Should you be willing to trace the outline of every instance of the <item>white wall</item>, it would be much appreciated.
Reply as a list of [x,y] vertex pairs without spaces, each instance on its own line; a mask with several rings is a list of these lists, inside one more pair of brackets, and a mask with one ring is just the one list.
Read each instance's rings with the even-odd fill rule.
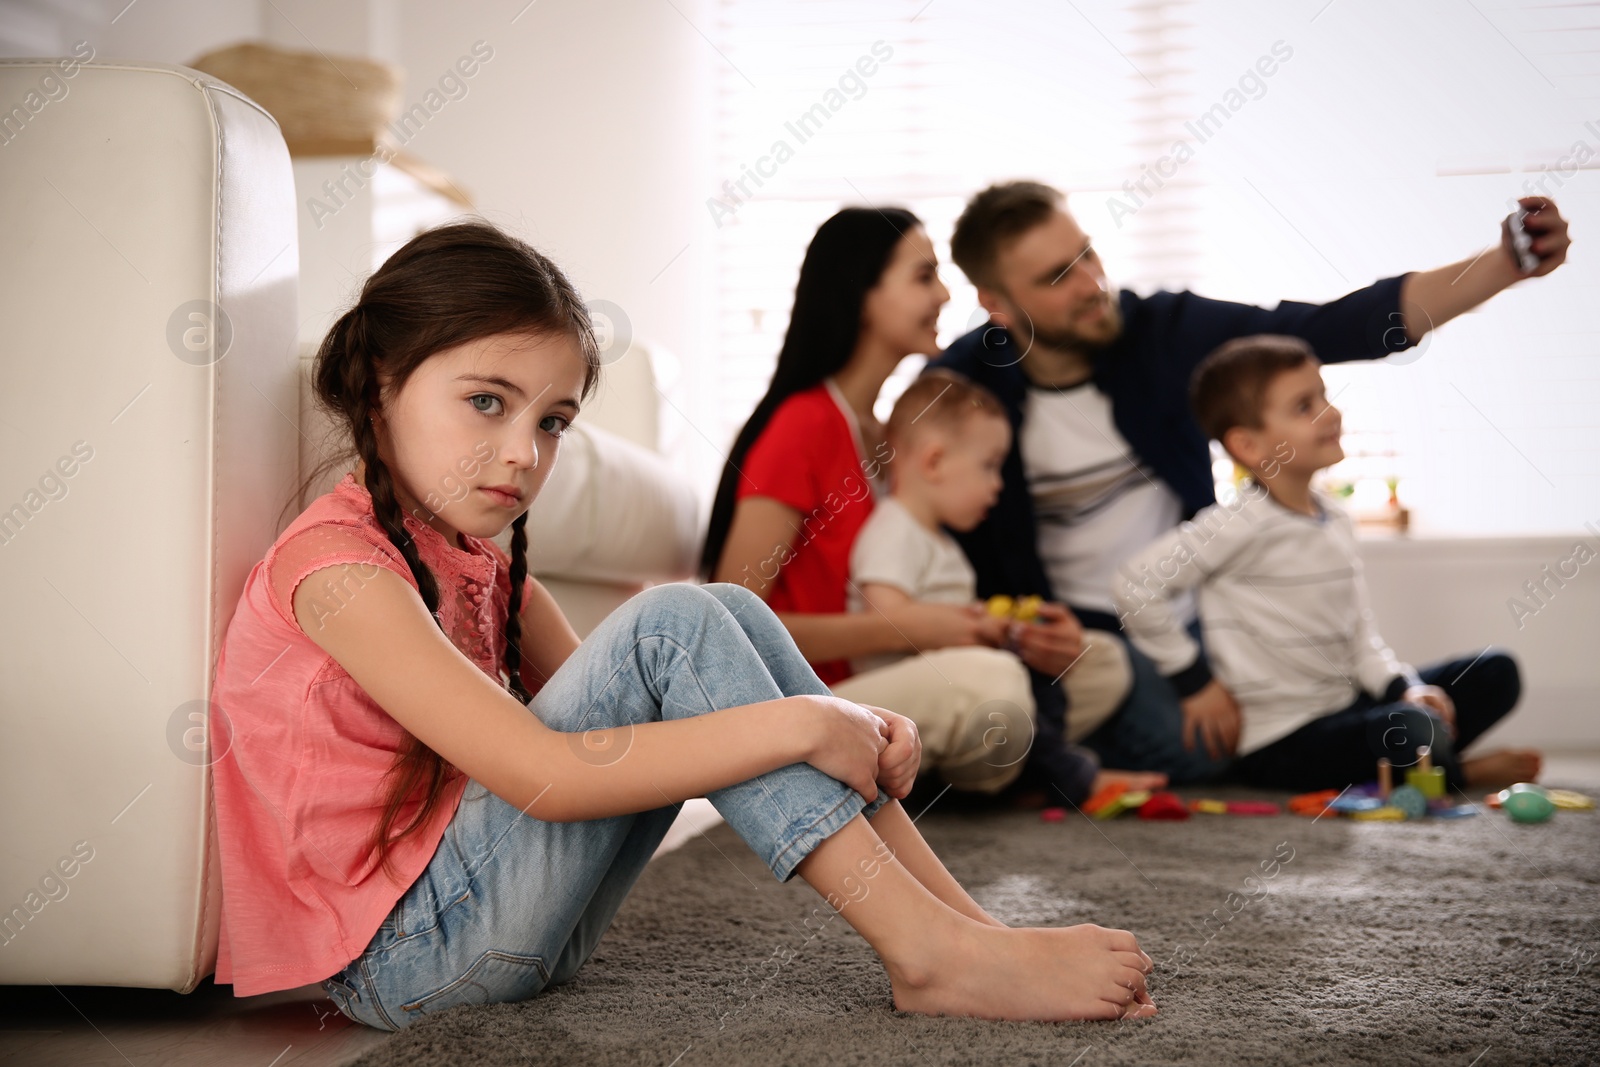
[[[1444,658],[1472,657],[1491,644],[1509,651],[1518,660],[1523,684],[1523,696],[1515,712],[1485,738],[1485,744],[1529,744],[1553,749],[1600,748],[1600,535],[1600,507],[1590,530],[1569,536],[1510,538],[1402,538],[1362,541],[1361,550],[1378,629],[1399,657],[1419,667]],[[1514,598],[1535,611],[1532,615],[1514,612],[1509,603]],[[1524,590],[1528,581],[1544,587],[1537,601]],[[1587,545],[1587,553],[1574,552],[1578,544]]]
[[720,58],[687,20],[705,25],[709,3],[653,4],[603,0],[578,4],[509,0],[505,3],[444,4],[397,0],[399,50],[408,75],[403,98],[409,106],[479,39],[495,51],[463,99],[448,104],[406,148],[459,179],[488,219],[519,234],[554,257],[587,296],[620,306],[635,333],[666,353],[657,373],[671,401],[663,406],[663,448],[685,469],[722,461],[694,428],[707,422],[702,399],[709,392],[695,375],[702,368],[711,243],[692,239],[709,179],[710,75]]
[[97,57],[186,63],[209,50],[248,39],[264,39],[286,48],[374,56],[404,67],[403,105],[415,104],[478,40],[494,51],[459,98],[451,99],[404,148],[444,172],[470,194],[481,214],[551,254],[589,298],[620,306],[634,335],[651,342],[663,393],[662,448],[686,472],[721,466],[721,456],[696,427],[710,424],[703,359],[712,245],[699,225],[710,177],[710,77],[720,58],[699,31],[711,16],[709,0],[642,5],[613,0],[561,3],[494,0],[447,4],[402,0],[328,3],[318,0],[141,0],[128,8],[125,0],[9,0],[0,10],[0,55],[67,54],[76,40],[90,40]]
[[9,0],[0,7],[0,56],[66,55],[76,41],[85,40],[94,48],[96,60],[123,58],[181,63],[219,45],[261,36],[261,10],[265,5],[254,0],[140,0],[129,7],[128,0]]

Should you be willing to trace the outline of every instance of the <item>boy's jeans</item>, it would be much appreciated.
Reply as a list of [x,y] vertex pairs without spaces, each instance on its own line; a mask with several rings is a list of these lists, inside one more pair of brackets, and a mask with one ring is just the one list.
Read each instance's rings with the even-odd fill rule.
[[[1165,772],[1173,786],[1214,780],[1225,773],[1232,762],[1232,756],[1212,757],[1198,738],[1191,749],[1184,744],[1182,702],[1171,682],[1161,674],[1155,664],[1119,632],[1119,625],[1113,615],[1074,609],[1085,627],[1094,626],[1125,642],[1133,676],[1132,690],[1116,712],[1081,743],[1097,752],[1103,767],[1129,770]],[[1194,619],[1186,627],[1191,637],[1204,647],[1199,621]]]
[[1240,758],[1233,767],[1238,776],[1252,785],[1306,791],[1343,787],[1375,779],[1377,759],[1388,758],[1394,767],[1394,785],[1404,784],[1406,770],[1418,763],[1417,747],[1428,744],[1433,763],[1445,770],[1447,784],[1458,793],[1466,787],[1459,754],[1513,709],[1521,692],[1520,674],[1515,661],[1501,650],[1487,649],[1475,657],[1453,659],[1418,669],[1422,682],[1443,688],[1455,707],[1455,736],[1432,708],[1400,702],[1386,704],[1363,694],[1346,708],[1311,721],[1285,737]]
[[[680,809],[663,797],[661,807],[639,813],[579,822],[545,822],[524,814],[471,780],[428,867],[400,899],[361,955],[322,984],[342,1012],[354,1020],[385,1030],[401,1030],[420,1016],[461,1004],[522,1000],[571,978],[591,954]],[[601,766],[628,758],[628,741],[597,749],[585,731],[689,716],[796,694],[829,695],[767,605],[741,585],[666,584],[640,592],[606,618],[550,679],[528,706],[548,727],[566,733],[579,757]],[[788,881],[801,858],[860,813],[870,817],[889,799],[885,793],[869,804],[861,794],[805,763],[795,763],[706,795],[720,813],[781,881]]]

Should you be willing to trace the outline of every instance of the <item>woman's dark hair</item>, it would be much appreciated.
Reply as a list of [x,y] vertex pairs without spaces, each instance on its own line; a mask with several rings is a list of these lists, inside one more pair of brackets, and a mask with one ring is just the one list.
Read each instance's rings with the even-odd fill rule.
[[[438,352],[495,334],[569,335],[577,344],[587,365],[581,397],[587,397],[597,385],[600,357],[590,317],[581,296],[556,265],[531,247],[480,219],[445,225],[423,232],[404,245],[364,282],[357,303],[337,319],[318,349],[312,374],[314,394],[348,447],[319,465],[302,486],[298,499],[332,467],[359,456],[376,519],[408,563],[426,607],[440,624],[438,583],[406,531],[391,472],[380,456],[372,416],[397,394],[417,367]],[[392,779],[374,836],[378,859],[387,872],[391,846],[428,822],[450,777],[459,772],[409,732],[387,775]],[[511,692],[525,704],[532,698],[520,677],[520,601],[526,573],[526,511],[512,523],[510,594],[504,662]],[[426,790],[425,801],[408,825],[394,833],[401,810],[420,786]],[[388,380],[388,391],[380,396],[379,370]]]
[[769,388],[738,435],[726,463],[714,498],[701,560],[701,578],[708,581],[718,565],[732,523],[740,464],[779,406],[792,395],[817,385],[846,365],[858,341],[865,295],[880,279],[898,242],[921,221],[910,211],[895,207],[853,207],[840,210],[819,227],[808,247],[800,269],[792,313]]

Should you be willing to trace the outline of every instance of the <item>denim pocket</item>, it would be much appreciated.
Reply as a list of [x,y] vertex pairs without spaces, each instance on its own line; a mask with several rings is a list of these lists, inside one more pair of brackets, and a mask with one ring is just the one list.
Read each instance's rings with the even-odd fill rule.
[[487,951],[463,974],[443,986],[400,1006],[411,1017],[440,1011],[462,1004],[486,1004],[517,1001],[533,996],[549,982],[549,972],[543,957],[515,954],[492,949]]
[[360,1007],[361,996],[357,989],[345,980],[345,970],[323,981],[320,986],[341,1014],[351,1021],[365,1025],[383,1028],[371,1020]]
[[454,847],[443,839],[428,866],[394,905],[386,922],[390,929],[390,936],[384,947],[391,947],[414,937],[436,930],[447,911],[471,897],[470,884]]

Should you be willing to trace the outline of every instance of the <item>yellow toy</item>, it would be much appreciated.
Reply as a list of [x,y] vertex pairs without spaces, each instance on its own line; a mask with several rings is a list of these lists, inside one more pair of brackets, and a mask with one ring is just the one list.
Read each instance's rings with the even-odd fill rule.
[[1431,746],[1424,745],[1417,748],[1418,765],[1408,770],[1406,776],[1406,783],[1416,789],[1428,800],[1437,799],[1445,795],[1445,774],[1443,768],[1433,766],[1431,758]]
[[1573,791],[1561,789],[1546,789],[1547,794],[1557,809],[1572,810],[1594,810],[1597,804],[1592,798]]
[[1407,813],[1399,808],[1386,805],[1381,807],[1364,811],[1354,811],[1349,814],[1350,818],[1360,821],[1406,821]]
[[996,595],[989,598],[986,604],[987,613],[998,618],[1008,618],[1021,622],[1033,622],[1037,617],[1043,599],[1035,594],[1018,598],[1014,598],[1004,595]]

